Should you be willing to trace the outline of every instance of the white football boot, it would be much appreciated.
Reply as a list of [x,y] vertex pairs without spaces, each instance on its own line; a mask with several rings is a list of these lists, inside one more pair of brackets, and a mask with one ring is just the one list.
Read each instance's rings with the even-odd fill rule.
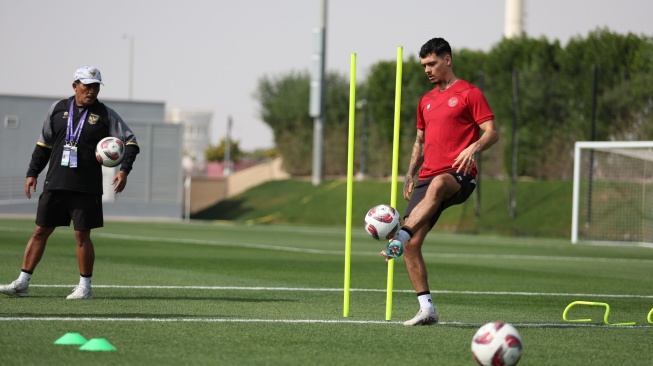
[[90,287],[88,287],[79,285],[74,288],[74,289],[72,293],[68,296],[67,295],[67,299],[72,299],[74,300],[79,299],[92,299],[93,295]]
[[431,310],[427,308],[421,308],[418,312],[415,317],[403,323],[404,325],[409,326],[433,325],[438,323],[439,319],[439,314],[435,311],[431,312]]
[[25,297],[29,296],[29,283],[24,283],[19,280],[14,280],[11,284],[7,285],[0,285],[0,292],[10,296]]

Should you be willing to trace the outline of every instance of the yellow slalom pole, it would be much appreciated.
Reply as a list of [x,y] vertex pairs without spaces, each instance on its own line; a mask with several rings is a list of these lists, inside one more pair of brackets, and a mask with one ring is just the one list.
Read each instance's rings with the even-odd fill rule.
[[343,317],[349,317],[350,300],[351,252],[352,228],[352,210],[353,188],[354,152],[354,141],[356,101],[356,54],[351,54],[350,79],[349,126],[348,149],[347,172],[346,216],[346,237],[345,260],[344,287],[344,298]]
[[[396,83],[395,90],[394,128],[393,139],[392,162],[391,198],[390,206],[397,208],[397,187],[399,151],[400,120],[401,104],[402,78],[403,54],[403,47],[397,47]],[[388,263],[387,288],[386,293],[386,321],[392,320],[392,304],[393,290],[394,268],[394,259],[390,259]]]

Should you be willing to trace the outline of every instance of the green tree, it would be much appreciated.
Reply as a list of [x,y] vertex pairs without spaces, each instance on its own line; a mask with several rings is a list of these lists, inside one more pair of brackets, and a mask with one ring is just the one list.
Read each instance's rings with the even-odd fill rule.
[[598,65],[598,91],[596,121],[596,140],[633,139],[637,134],[632,133],[638,117],[646,106],[646,94],[650,95],[650,85],[648,88],[649,92],[642,93],[642,89],[637,86],[650,75],[650,64],[652,60],[645,55],[650,54],[652,45],[648,39],[631,34],[622,35],[611,32],[606,29],[598,29],[585,38],[577,37],[571,40],[565,49],[562,74],[569,78],[569,88],[565,91],[570,101],[571,120],[577,128],[577,140],[589,140],[591,127],[592,86],[593,66]]
[[[205,150],[205,157],[206,161],[224,161],[226,156],[226,139],[222,138],[218,145],[209,145]],[[236,163],[240,161],[242,153],[239,147],[239,140],[231,140],[230,145],[230,160]]]
[[[494,112],[501,136],[499,145],[482,155],[491,163],[490,173],[509,172],[512,158],[513,74],[517,70],[519,77],[518,174],[542,178],[566,178],[570,176],[574,141],[590,139],[593,92],[594,64],[598,67],[596,140],[641,140],[653,138],[653,96],[650,90],[653,83],[653,38],[630,34],[622,35],[599,28],[585,37],[572,38],[564,48],[558,41],[530,38],[526,35],[513,39],[505,39],[495,45],[487,52],[462,49],[453,51],[454,71],[457,76],[479,86],[483,91]],[[291,72],[276,78],[265,77],[261,80],[256,95],[261,104],[261,117],[273,130],[276,144],[289,172],[295,175],[308,175],[312,170],[313,119],[308,114],[310,77],[307,72]],[[391,174],[395,108],[396,61],[379,61],[370,67],[366,80],[359,81],[357,86],[356,137],[355,165],[360,166],[362,157],[366,157],[366,171],[368,175],[385,177]],[[325,174],[341,175],[346,174],[346,154],[348,127],[349,84],[347,78],[330,72],[327,78],[327,97],[325,131]],[[403,175],[409,161],[415,134],[416,106],[420,97],[431,89],[418,58],[410,55],[403,65],[400,117],[400,139],[399,172]],[[364,136],[366,144],[361,146]]]
[[[394,135],[396,88],[397,66],[396,61],[382,61],[370,66],[369,76],[360,89],[364,92],[361,97],[366,101],[371,124],[367,130],[369,138],[369,143],[366,151],[368,159],[370,176],[390,176],[392,165],[392,147]],[[399,145],[399,174],[403,175],[406,171],[415,137],[416,111],[419,98],[432,88],[418,59],[410,55],[408,59],[402,66],[401,91],[401,101],[399,115],[400,126]]]
[[[313,139],[313,131],[314,119],[309,114],[310,78],[307,72],[291,72],[276,78],[264,77],[259,82],[258,89],[255,96],[261,104],[261,118],[273,131],[275,143],[284,162],[284,168],[292,175],[309,175],[312,171]],[[326,93],[326,112],[324,126],[324,174],[331,175],[336,174],[341,175],[346,170],[349,82],[342,76],[335,73],[328,73],[326,80],[327,84]]]
[[653,37],[644,37],[635,54],[632,64],[632,69],[633,75],[632,79],[631,92],[633,97],[633,101],[637,109],[633,116],[634,120],[633,129],[634,140],[649,140],[653,139],[653,95],[651,92],[651,85],[653,85]]
[[284,168],[292,175],[306,175],[311,171],[310,160],[312,149],[312,120],[308,112],[310,85],[310,75],[306,72],[293,72],[274,78],[266,76],[259,80],[258,88],[255,96],[261,104],[261,119],[272,129],[275,143],[284,162]]

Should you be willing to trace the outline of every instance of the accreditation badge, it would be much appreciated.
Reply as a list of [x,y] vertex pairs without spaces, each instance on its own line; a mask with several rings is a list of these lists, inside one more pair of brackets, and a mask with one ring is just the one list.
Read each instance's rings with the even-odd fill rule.
[[69,166],[70,160],[71,145],[64,145],[61,163],[61,166]]
[[77,159],[77,146],[73,146],[70,150],[70,162],[69,167],[72,168],[76,168],[78,160]]

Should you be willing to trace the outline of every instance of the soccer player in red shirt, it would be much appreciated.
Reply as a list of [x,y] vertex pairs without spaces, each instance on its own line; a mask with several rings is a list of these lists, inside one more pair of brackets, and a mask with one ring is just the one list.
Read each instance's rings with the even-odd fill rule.
[[[427,272],[421,249],[425,237],[437,221],[443,210],[451,206],[465,202],[476,187],[476,177],[475,154],[487,149],[497,142],[499,137],[494,120],[494,115],[480,89],[464,80],[456,78],[452,68],[452,52],[449,43],[441,38],[433,38],[422,46],[419,55],[426,74],[434,88],[420,98],[417,110],[417,132],[404,187],[404,197],[409,203],[404,216],[404,226],[380,254],[388,260],[398,257],[405,253],[406,268],[418,298],[420,309],[415,317],[405,322],[404,325],[429,325],[438,323],[439,316],[433,305],[428,283]],[[419,169],[419,174],[416,184],[413,180]]]

